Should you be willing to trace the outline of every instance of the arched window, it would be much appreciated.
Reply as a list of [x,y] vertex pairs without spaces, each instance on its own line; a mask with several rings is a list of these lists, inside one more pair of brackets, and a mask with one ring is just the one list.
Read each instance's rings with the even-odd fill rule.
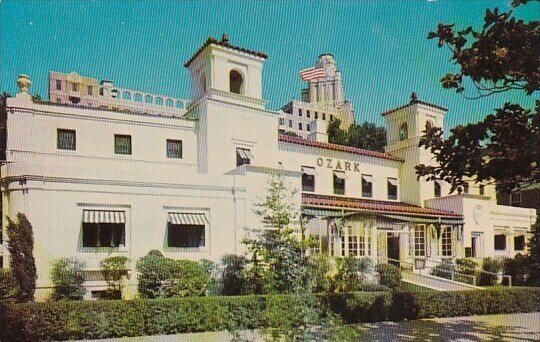
[[184,105],[182,101],[177,101],[176,104],[176,108],[180,108],[180,109],[184,108]]
[[134,100],[138,102],[142,102],[142,95],[138,93],[137,92],[134,96]]
[[237,71],[235,70],[231,70],[229,77],[230,87],[230,92],[238,94],[242,94],[243,92],[243,78],[241,74]]
[[156,97],[155,100],[155,104],[158,105],[163,105],[163,98],[159,97]]
[[399,138],[400,140],[404,140],[408,138],[408,126],[406,122],[400,126],[399,133]]
[[171,107],[173,107],[173,100],[169,99],[167,99],[166,102],[166,106]]
[[122,94],[122,98],[126,100],[131,100],[132,96],[131,98],[131,93],[127,91],[124,91]]
[[433,128],[434,126],[433,121],[429,120],[427,120],[425,126],[425,128],[426,132]]
[[146,95],[145,98],[145,103],[149,103],[149,104],[153,103],[153,99],[152,96],[148,95]]

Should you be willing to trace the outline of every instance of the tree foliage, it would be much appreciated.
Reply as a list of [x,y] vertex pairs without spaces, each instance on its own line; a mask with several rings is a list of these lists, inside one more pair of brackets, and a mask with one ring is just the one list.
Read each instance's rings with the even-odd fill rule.
[[384,147],[386,144],[386,130],[383,126],[378,126],[373,123],[365,122],[362,124],[355,124],[351,125],[348,131],[344,130],[340,128],[340,120],[337,119],[330,122],[327,132],[330,143],[360,148],[375,151],[384,152]]
[[17,223],[8,218],[7,233],[9,240],[7,246],[10,256],[10,266],[12,274],[19,285],[19,289],[18,300],[22,302],[32,301],[34,297],[37,275],[33,251],[34,243],[32,227],[24,214],[17,213]]
[[55,301],[64,300],[82,300],[86,290],[83,285],[85,280],[84,273],[86,267],[85,263],[74,258],[62,258],[55,261],[51,270],[51,279],[54,285],[54,290],[51,299]]
[[108,292],[108,296],[114,298],[121,298],[122,288],[122,281],[129,278],[129,270],[128,266],[129,258],[122,256],[115,256],[106,258],[101,261],[102,273],[109,287]]
[[527,284],[534,286],[540,286],[540,218],[537,218],[537,222],[532,226],[531,233],[532,233],[527,245],[527,256],[526,254],[528,272],[527,277]]
[[[536,101],[535,109],[526,109],[518,104],[507,103],[480,122],[456,127],[450,131],[449,137],[445,140],[441,128],[433,128],[426,131],[419,144],[433,153],[439,166],[417,165],[417,173],[419,177],[426,176],[428,180],[443,179],[452,185],[451,191],[462,190],[468,178],[478,182],[489,181],[494,183],[503,191],[509,191],[515,188],[524,187],[540,181],[540,102]],[[452,54],[451,60],[459,67],[459,72],[446,74],[441,80],[442,86],[447,89],[452,89],[468,98],[476,98],[511,90],[520,90],[529,95],[540,89],[540,21],[532,21],[527,23],[514,17],[513,9],[502,13],[497,8],[493,10],[487,9],[482,28],[478,31],[470,27],[456,31],[454,24],[439,24],[436,32],[429,32],[428,39],[438,39],[438,47],[447,46]],[[477,96],[465,95],[465,88],[470,82],[477,91]],[[526,0],[515,0],[512,5],[518,6],[529,2]]]

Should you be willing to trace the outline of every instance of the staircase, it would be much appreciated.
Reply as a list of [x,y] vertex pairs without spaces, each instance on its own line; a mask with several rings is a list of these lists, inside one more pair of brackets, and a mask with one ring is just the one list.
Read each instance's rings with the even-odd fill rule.
[[402,270],[402,281],[412,284],[428,288],[433,290],[440,291],[459,291],[466,290],[483,289],[480,287],[443,278],[431,275],[429,275],[414,273],[412,271],[408,271]]

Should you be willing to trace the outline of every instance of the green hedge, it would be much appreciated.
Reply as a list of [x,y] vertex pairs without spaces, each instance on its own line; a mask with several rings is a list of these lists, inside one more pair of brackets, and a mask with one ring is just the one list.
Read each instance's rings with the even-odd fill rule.
[[[223,330],[233,328],[247,329],[294,325],[299,316],[298,307],[290,303],[297,299],[290,295],[246,296],[175,298],[163,299],[145,299],[129,301],[63,302],[33,303],[7,305],[0,320],[3,341],[18,341],[88,339],[167,334]],[[363,292],[317,295],[322,303],[340,317],[344,323],[356,323],[363,322],[486,314],[540,311],[540,288],[512,288],[451,292]]]

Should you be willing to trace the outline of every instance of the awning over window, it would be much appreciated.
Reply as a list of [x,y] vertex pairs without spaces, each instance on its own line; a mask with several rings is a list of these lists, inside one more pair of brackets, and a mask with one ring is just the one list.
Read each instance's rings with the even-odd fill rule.
[[246,159],[253,159],[253,156],[250,150],[249,149],[237,148],[237,153],[241,158]]
[[83,223],[110,223],[121,224],[126,222],[125,215],[125,211],[116,211],[94,210],[83,210]]
[[197,213],[169,213],[168,221],[172,224],[179,225],[202,225],[209,224],[205,214]]
[[367,182],[371,182],[370,183],[373,181],[373,176],[371,175],[362,175],[362,179]]
[[397,179],[392,178],[388,178],[388,182],[392,185],[394,186],[398,186],[398,182]]
[[315,168],[311,167],[302,166],[302,172],[307,175],[314,176],[315,174]]
[[343,172],[334,171],[334,176],[339,179],[345,179],[346,177],[345,173]]

